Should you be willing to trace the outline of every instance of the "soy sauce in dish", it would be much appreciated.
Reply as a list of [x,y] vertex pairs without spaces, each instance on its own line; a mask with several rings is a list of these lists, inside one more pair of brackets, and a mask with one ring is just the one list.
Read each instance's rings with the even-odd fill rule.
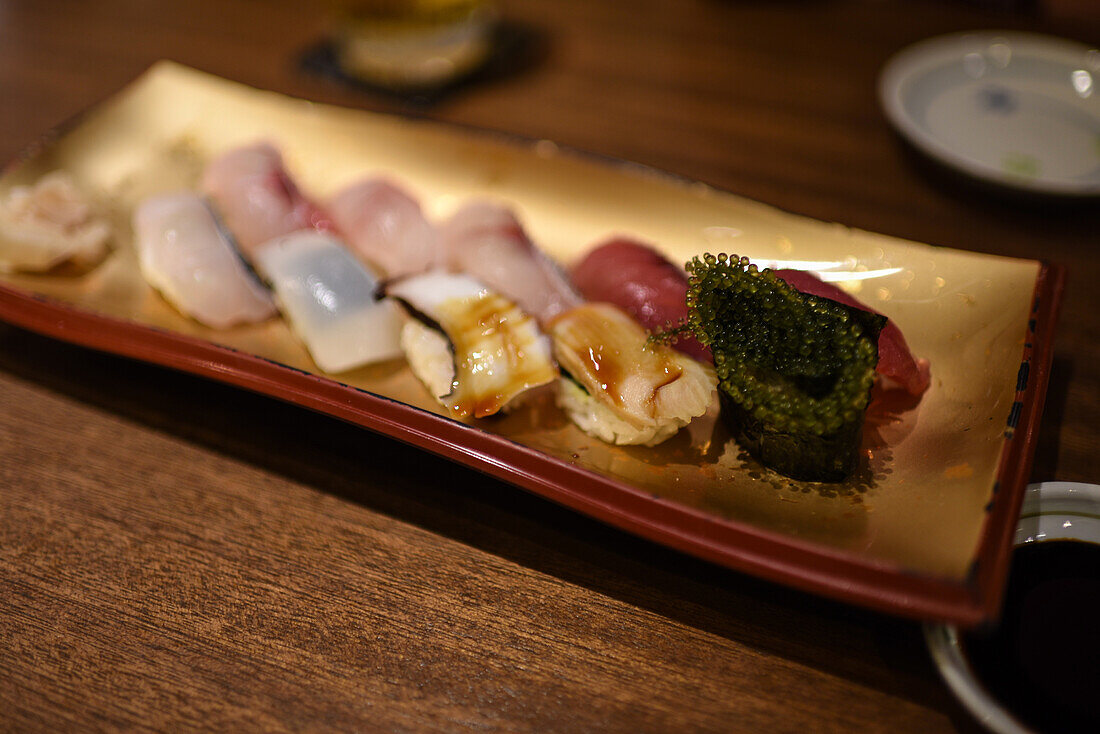
[[1001,621],[994,630],[969,633],[961,642],[976,674],[999,701],[1013,712],[1020,721],[1040,732],[1100,732],[1100,545],[1074,541],[1046,541],[1023,546],[1014,553]]

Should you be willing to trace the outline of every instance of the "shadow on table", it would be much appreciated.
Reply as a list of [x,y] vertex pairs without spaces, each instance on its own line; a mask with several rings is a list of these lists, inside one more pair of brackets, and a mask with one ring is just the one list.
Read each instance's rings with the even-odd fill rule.
[[[0,372],[255,466],[501,558],[771,656],[777,656],[946,713],[961,731],[978,731],[938,679],[923,644],[918,625],[822,599],[718,567],[621,532],[507,484],[397,442],[312,412],[207,380],[61,343],[0,323]],[[369,473],[375,478],[369,485],[357,479]]]
[[1057,480],[1057,467],[1061,435],[1061,422],[1068,399],[1068,388],[1073,375],[1074,365],[1070,359],[1056,355],[1052,363],[1042,420],[1040,425],[1031,475],[1031,482],[1036,482]]
[[895,136],[897,143],[903,152],[907,164],[930,185],[936,189],[973,206],[998,212],[1015,220],[1057,227],[1059,222],[1051,217],[1070,220],[1091,219],[1100,219],[1100,195],[1084,196],[1065,196],[1036,193],[974,178],[934,160],[917,149],[899,136]]

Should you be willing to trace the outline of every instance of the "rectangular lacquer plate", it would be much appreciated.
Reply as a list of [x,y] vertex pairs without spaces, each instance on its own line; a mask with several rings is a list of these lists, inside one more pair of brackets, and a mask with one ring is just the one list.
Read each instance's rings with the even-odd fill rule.
[[[904,616],[975,624],[995,613],[1007,572],[1010,538],[1026,480],[1044,394],[1063,272],[1054,266],[928,246],[804,218],[650,170],[562,150],[548,141],[533,142],[289,99],[162,61],[117,95],[32,147],[0,178],[0,194],[62,168],[105,204],[118,231],[109,257],[83,274],[0,275],[0,318],[42,334],[203,375],[324,412],[458,461],[626,530],[705,559],[785,584]],[[334,375],[322,374],[282,320],[216,332],[182,316],[144,282],[137,268],[129,220],[136,203],[152,193],[195,187],[204,161],[223,150],[260,139],[276,143],[303,189],[320,200],[359,177],[384,173],[419,197],[430,217],[444,217],[470,197],[490,197],[513,206],[533,239],[558,261],[569,264],[601,239],[620,232],[654,243],[677,262],[705,252],[733,252],[766,261],[809,263],[843,275],[845,288],[898,323],[916,354],[931,361],[932,386],[917,405],[878,399],[869,411],[859,469],[849,481],[833,485],[792,482],[747,458],[712,412],[657,448],[608,446],[579,432],[549,403],[537,403],[505,417],[463,423],[446,417],[401,361]]]

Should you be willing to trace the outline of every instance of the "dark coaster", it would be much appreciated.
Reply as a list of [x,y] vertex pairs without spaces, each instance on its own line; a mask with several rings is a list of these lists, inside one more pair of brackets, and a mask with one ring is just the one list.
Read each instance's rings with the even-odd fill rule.
[[299,67],[308,73],[330,79],[362,92],[387,97],[412,107],[425,108],[436,104],[448,97],[474,85],[494,82],[519,74],[533,67],[546,56],[547,44],[545,33],[534,27],[502,19],[497,25],[490,40],[490,48],[484,63],[467,72],[435,85],[406,88],[373,83],[347,74],[340,66],[335,45],[331,39],[325,39],[307,48],[299,58]]

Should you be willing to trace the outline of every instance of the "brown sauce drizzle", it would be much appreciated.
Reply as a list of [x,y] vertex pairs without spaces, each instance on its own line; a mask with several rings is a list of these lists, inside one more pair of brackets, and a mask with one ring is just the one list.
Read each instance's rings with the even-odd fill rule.
[[622,404],[623,400],[619,387],[623,377],[622,356],[618,350],[612,351],[602,344],[598,343],[594,345],[590,343],[587,349],[589,366],[597,384],[618,404]]
[[653,387],[645,403],[651,414],[655,412],[657,396],[661,389],[682,377],[683,369],[675,360],[675,354],[670,350],[647,344],[645,331],[624,313],[622,321],[609,317],[604,307],[580,306],[554,322],[555,331],[568,347],[578,355],[587,378],[581,381],[599,387],[614,404],[628,411],[634,406],[627,406],[620,387],[628,375],[641,373]]
[[[539,355],[529,355],[529,350],[536,345],[540,336],[532,318],[525,314],[509,301],[493,293],[485,293],[477,297],[448,301],[439,308],[440,321],[450,339],[455,355],[455,376],[452,395],[444,401],[456,416],[481,418],[496,413],[507,403],[526,389],[547,383],[556,377],[556,371],[550,361]],[[490,371],[504,370],[507,378],[504,382],[492,381],[492,389],[484,390],[485,378],[494,376]]]

